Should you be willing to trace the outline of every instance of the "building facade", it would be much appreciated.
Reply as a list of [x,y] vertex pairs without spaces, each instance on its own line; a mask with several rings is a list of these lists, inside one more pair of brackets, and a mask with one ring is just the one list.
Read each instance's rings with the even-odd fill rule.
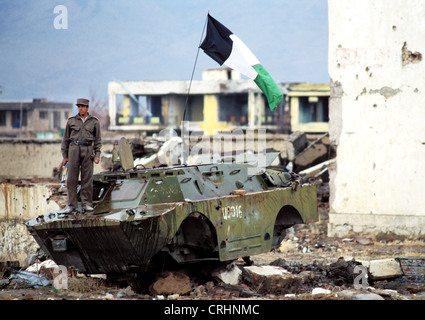
[[[255,127],[269,124],[273,125],[274,114],[268,109],[266,100],[262,93],[253,81],[240,79],[240,73],[230,69],[213,69],[211,70],[204,70],[202,80],[186,81],[130,81],[124,82],[112,81],[108,84],[110,128],[112,130],[138,130],[155,131],[170,127],[176,129],[181,128],[182,120],[190,121],[191,130],[199,130],[211,135],[216,130],[221,130],[244,126]],[[286,86],[280,85],[281,91],[286,92]]]
[[30,137],[52,137],[55,135],[60,135],[62,129],[64,129],[68,118],[72,115],[73,104],[69,103],[64,103],[48,102],[43,99],[35,99],[31,102],[0,102],[0,136],[4,136],[15,137],[19,136]]
[[[299,104],[295,105],[295,101],[302,100],[310,94],[314,94],[311,101],[318,97],[320,104],[327,92],[318,90],[300,91],[292,90],[290,99],[284,99],[274,111],[270,111],[266,98],[253,81],[241,79],[239,73],[230,68],[204,70],[202,74],[202,80],[186,81],[128,81],[124,82],[112,81],[108,84],[109,104],[110,130],[137,130],[156,131],[166,128],[180,129],[183,119],[190,122],[190,130],[201,131],[207,134],[214,134],[215,130],[228,130],[238,128],[264,128],[279,133],[291,133],[291,124],[298,130],[309,122],[325,121],[326,118],[315,117],[307,120],[302,117],[303,125],[299,126],[292,115],[289,103],[294,103],[294,110],[299,114]],[[277,83],[285,97],[289,93],[290,84]],[[321,125],[309,128],[314,132],[326,132],[328,127]],[[328,86],[326,104],[329,96],[329,84]],[[309,107],[318,108],[318,103]]]
[[330,84],[321,84],[299,83],[288,87],[286,100],[287,99],[290,109],[290,127],[293,132],[298,131],[312,133],[324,133],[329,131],[329,112],[328,108],[329,104],[330,88]]

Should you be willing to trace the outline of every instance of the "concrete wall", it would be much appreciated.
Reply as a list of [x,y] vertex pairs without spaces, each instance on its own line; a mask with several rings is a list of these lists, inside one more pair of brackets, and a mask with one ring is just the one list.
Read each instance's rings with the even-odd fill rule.
[[9,260],[18,260],[22,263],[29,253],[35,253],[38,247],[35,241],[29,233],[23,222],[34,218],[43,213],[53,210],[60,210],[59,206],[55,201],[48,201],[52,194],[52,190],[48,184],[43,184],[27,182],[13,183],[3,182],[0,185],[0,261]]
[[[61,139],[24,139],[2,138],[0,141],[0,178],[15,179],[21,179],[38,177],[41,178],[49,178],[53,177],[53,172],[54,168],[59,166],[62,160],[61,149]],[[113,141],[103,141],[102,150],[112,150]],[[94,169],[95,173],[103,170],[100,164],[95,164]]]
[[[62,158],[60,150],[61,139],[12,139],[2,138],[0,142],[0,261],[9,260],[18,260],[22,264],[29,253],[35,253],[39,246],[28,232],[24,222],[52,210],[60,210],[59,205],[53,200],[48,199],[52,196],[52,186],[57,186],[57,180],[47,178],[53,178],[53,169],[58,166]],[[112,150],[114,139],[103,139],[102,152]],[[96,172],[104,171],[100,164],[94,166]]]
[[46,140],[28,139],[0,139],[0,177],[5,178],[19,178],[42,177],[52,177],[53,168],[58,166],[62,160],[60,149],[61,140],[59,139]]
[[331,80],[330,123],[330,139],[337,147],[337,162],[330,172],[331,191],[330,202],[329,236],[344,236],[351,233],[392,233],[414,237],[423,237],[425,233],[425,200],[423,183],[425,179],[425,64],[422,57],[425,52],[425,3],[421,0],[362,0],[353,2],[349,0],[329,0],[329,73]]

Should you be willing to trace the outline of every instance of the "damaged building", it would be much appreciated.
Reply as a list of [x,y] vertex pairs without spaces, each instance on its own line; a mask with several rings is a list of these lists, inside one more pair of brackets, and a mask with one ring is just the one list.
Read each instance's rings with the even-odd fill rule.
[[52,138],[54,135],[59,136],[61,129],[64,129],[68,118],[72,115],[73,103],[67,103],[50,102],[45,99],[34,99],[30,102],[0,102],[0,136],[19,137],[18,136],[44,138]]
[[295,131],[314,133],[325,132],[329,132],[329,106],[330,84],[321,84],[299,83],[300,84],[289,85],[286,96],[286,103],[289,107],[290,121],[290,127],[292,132],[297,132]]
[[254,82],[248,79],[241,79],[240,73],[227,68],[203,70],[202,80],[184,81],[112,81],[108,83],[110,130],[130,130],[159,131],[168,127],[179,129],[185,112],[185,121],[190,121],[191,130],[195,130],[210,135],[216,131],[240,128],[264,128],[279,133],[288,133],[298,130],[314,133],[324,133],[328,131],[328,102],[330,93],[329,84],[278,84],[285,98],[273,113],[268,107],[266,98]]
[[330,191],[329,236],[346,236],[351,233],[373,234],[386,233],[414,237],[423,237],[425,233],[425,200],[422,183],[425,178],[425,128],[424,86],[425,66],[421,56],[425,51],[425,42],[423,38],[425,7],[421,0],[367,1],[329,0],[328,4],[329,16],[329,58],[328,65],[331,82],[330,117],[329,130],[331,143],[336,146],[337,154],[336,163],[330,169]]

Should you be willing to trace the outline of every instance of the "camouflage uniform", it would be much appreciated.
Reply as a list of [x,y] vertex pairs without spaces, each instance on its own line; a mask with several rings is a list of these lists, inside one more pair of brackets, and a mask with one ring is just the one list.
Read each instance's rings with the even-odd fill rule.
[[68,198],[68,205],[76,210],[77,206],[77,189],[79,173],[81,168],[81,185],[80,196],[83,207],[88,206],[92,206],[93,188],[93,161],[95,157],[100,157],[102,143],[101,140],[100,123],[97,118],[89,114],[85,120],[78,114],[68,119],[61,146],[61,150],[63,158],[68,158],[68,176],[67,180]]

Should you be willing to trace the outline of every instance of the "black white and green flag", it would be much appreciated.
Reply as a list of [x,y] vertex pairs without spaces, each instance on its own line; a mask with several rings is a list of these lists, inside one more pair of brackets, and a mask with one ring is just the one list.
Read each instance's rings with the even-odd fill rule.
[[270,109],[273,111],[283,98],[283,94],[268,72],[256,57],[244,43],[233,33],[210,15],[208,13],[207,33],[203,41],[200,46],[204,52],[221,65],[225,65],[241,73],[250,79],[254,80],[257,85],[265,95],[268,101]]

